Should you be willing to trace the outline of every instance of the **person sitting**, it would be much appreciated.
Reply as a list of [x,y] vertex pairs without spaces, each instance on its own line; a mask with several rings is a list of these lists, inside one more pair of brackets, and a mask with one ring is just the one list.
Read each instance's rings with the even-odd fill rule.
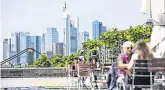
[[[126,65],[128,70],[131,72],[132,72],[132,68],[134,63],[134,60],[149,60],[153,58],[152,52],[151,51],[151,47],[150,49],[149,45],[148,45],[142,40],[140,40],[136,43],[135,48],[135,53],[133,54],[131,59],[129,63]],[[150,85],[150,77],[136,77],[135,80],[135,85]],[[135,90],[141,90],[141,88],[135,88]]]
[[132,51],[133,47],[133,43],[129,41],[125,41],[127,42],[124,42],[122,48],[123,52],[118,56],[118,67],[120,70],[120,76],[124,78],[124,75],[126,74],[125,70],[126,72],[127,66],[127,65],[129,62],[133,53]]
[[[78,63],[78,59],[76,58],[72,58],[69,64],[66,65],[66,72],[68,72],[68,70],[70,68],[72,70],[76,70],[76,66],[78,66],[76,64]],[[68,65],[70,65],[70,67],[68,68]]]
[[107,84],[108,88],[108,90],[116,90],[116,82],[118,77],[119,71],[117,67],[117,63],[116,62],[112,64],[108,72],[107,79],[108,80],[96,80],[97,83],[103,83]]
[[[96,62],[98,62],[98,58],[96,50],[94,50],[93,49],[92,54],[89,60],[89,64],[93,67],[94,66],[96,66]],[[94,82],[96,81],[97,81],[97,75],[95,74],[99,74],[97,72],[93,72]],[[96,86],[94,86],[98,88],[97,83],[98,82],[96,82]]]
[[[133,53],[132,51],[133,47],[134,46],[132,42],[128,41],[127,41],[123,43],[122,49],[122,53],[119,55],[117,60],[119,61],[117,61],[118,65],[117,68],[118,66],[119,72],[117,82],[118,83],[122,82],[123,80],[125,83],[126,84],[130,81],[130,77],[127,76],[130,76],[131,74],[127,69],[127,65],[129,62]],[[128,90],[128,87],[123,86],[127,89],[125,90]],[[126,78],[127,77],[127,80]]]
[[86,61],[85,57],[84,56],[84,52],[85,51],[81,50],[80,55],[78,58],[78,63],[84,64]]
[[98,62],[98,58],[96,50],[95,50],[91,52],[93,53],[92,54],[89,60],[89,63],[93,65],[96,65],[96,62]]

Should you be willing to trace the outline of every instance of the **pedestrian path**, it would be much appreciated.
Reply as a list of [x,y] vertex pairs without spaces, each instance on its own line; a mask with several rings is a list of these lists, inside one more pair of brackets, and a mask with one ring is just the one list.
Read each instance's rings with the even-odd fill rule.
[[64,86],[63,87],[67,85],[67,78],[65,77],[60,77],[56,78],[1,78],[1,87],[25,87],[40,86],[59,86],[57,87],[62,86],[60,87]]

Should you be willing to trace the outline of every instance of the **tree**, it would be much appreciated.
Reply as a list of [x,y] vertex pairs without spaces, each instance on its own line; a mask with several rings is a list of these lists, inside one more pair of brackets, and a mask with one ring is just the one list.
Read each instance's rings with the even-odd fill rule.
[[141,39],[144,39],[144,41],[149,42],[150,40],[151,33],[151,29],[152,28],[148,27],[141,26],[140,25],[135,27],[130,27],[129,29],[123,30],[119,30],[115,28],[116,29],[113,29],[110,31],[105,32],[101,34],[100,39],[103,43],[104,45],[110,48],[116,48],[117,46],[117,45],[121,44],[125,41],[130,41],[135,42]]
[[33,64],[32,64],[28,67],[51,67],[51,64],[49,59],[48,58],[45,54],[41,54],[41,55],[38,59],[33,62]]
[[[98,48],[105,46],[115,52],[113,52],[113,56],[116,55],[118,55],[120,49],[118,48],[122,47],[120,45],[125,41],[131,41],[135,43],[137,41],[141,39],[145,39],[143,40],[149,43],[152,30],[151,32],[151,27],[146,27],[139,25],[140,26],[131,27],[127,29],[124,30],[120,30],[116,28],[111,28],[113,29],[106,31],[108,32],[101,33],[100,38],[101,39],[95,40],[88,40],[84,42],[82,42],[82,48],[85,52],[85,57],[87,60],[88,61],[91,55],[91,52],[94,50],[96,50],[98,54],[99,52]],[[67,64],[71,63],[74,58],[78,58],[80,51],[79,49],[79,51],[75,53],[68,56],[65,56],[63,57],[59,55],[55,55],[50,61],[48,58],[45,54],[41,55],[36,61],[34,61],[32,65],[29,66],[34,67],[51,67],[49,66],[56,67],[63,67]],[[110,56],[108,56],[108,58],[113,58]]]
[[[118,55],[122,44],[123,44],[123,42],[127,41],[131,41],[135,43],[137,41],[141,39],[144,39],[144,41],[149,42],[150,40],[151,32],[151,28],[149,27],[145,27],[140,25],[135,27],[130,27],[129,29],[123,30],[118,30],[117,28],[113,28],[110,30],[106,32],[102,33],[101,32],[100,39],[98,40],[89,40],[85,42],[82,43],[83,49],[87,51],[88,52],[90,52],[86,54],[86,57],[89,57],[90,53],[92,50],[98,48],[96,47],[100,47],[105,46],[113,51],[113,55]],[[109,58],[111,58],[110,56]]]
[[142,39],[147,42],[151,41],[150,40],[151,33],[152,31],[151,27],[149,27],[139,26],[141,25],[137,26],[133,28],[129,28],[127,32],[130,37],[131,38],[126,38],[129,40],[133,42],[135,42],[141,39]]
[[99,40],[88,40],[84,42],[82,42],[82,47],[84,50],[89,49],[97,49],[95,48],[100,47],[104,44]]
[[63,64],[61,64],[65,62],[63,61],[62,60],[62,56],[58,54],[57,54],[52,58],[51,63],[52,67],[63,67]]

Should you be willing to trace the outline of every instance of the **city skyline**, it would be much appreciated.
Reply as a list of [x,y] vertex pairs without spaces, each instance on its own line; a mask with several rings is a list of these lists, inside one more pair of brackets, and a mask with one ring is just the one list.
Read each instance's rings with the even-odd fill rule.
[[[1,47],[3,51],[3,40],[10,37],[10,34],[14,32],[29,32],[33,36],[42,36],[42,34],[46,32],[46,28],[51,27],[56,27],[58,32],[59,32],[59,35],[63,35],[63,30],[64,26],[63,19],[63,7],[66,0],[0,0],[0,6],[1,4],[0,10],[2,13],[0,19],[1,17],[0,25],[1,29],[1,33],[3,33],[1,36]],[[80,23],[79,28],[79,32],[88,31],[89,33],[90,38],[92,38],[92,23],[94,20],[98,20],[104,23],[105,24],[103,25],[107,27],[107,29],[116,27],[117,28],[122,29],[126,29],[130,27],[131,26],[135,26],[141,24],[142,26],[148,17],[145,15],[141,14],[140,10],[141,8],[141,0],[123,0],[125,1],[117,0],[67,0],[67,10],[69,11],[69,15],[71,15],[74,17],[79,17],[79,21]],[[63,37],[60,37],[58,41],[63,42]],[[1,50],[1,57],[3,57],[3,53]]]
[[[64,27],[62,17],[62,9],[64,5],[65,0],[59,0],[61,1],[53,0],[23,0],[25,1],[17,0],[2,0],[2,34],[3,32],[2,38],[4,39],[8,37],[12,32],[29,32],[33,35],[40,35],[40,36],[45,32],[47,27],[56,27],[59,32],[60,35],[62,35],[63,27]],[[116,0],[115,1],[109,0],[99,1],[89,0],[91,1],[83,0],[77,0],[79,1],[72,0],[68,0],[67,4],[67,8],[70,14],[72,15],[80,18],[80,32],[82,32],[86,29],[89,33],[91,39],[92,33],[92,21],[97,20],[98,20],[104,23],[107,28],[107,29],[112,28],[115,26],[120,29],[127,28],[129,28],[129,26],[135,26],[139,24],[143,24],[144,21],[145,23],[146,17],[140,13],[141,1],[134,1],[128,0],[124,1]],[[64,37],[60,37],[60,42],[62,42]],[[121,5],[123,4],[118,3],[119,1],[125,3],[125,4]],[[104,4],[106,5],[101,5],[101,7],[96,7],[100,5],[98,4]],[[130,9],[127,9],[131,7],[135,9],[134,10]],[[114,4],[122,7],[119,7],[112,5]],[[121,10],[121,8],[125,9],[125,11]],[[127,21],[124,19],[128,19]],[[85,6],[86,4],[86,7],[82,7]],[[48,14],[45,16],[43,15]],[[115,10],[112,9],[115,8]],[[113,18],[115,17],[116,19]]]

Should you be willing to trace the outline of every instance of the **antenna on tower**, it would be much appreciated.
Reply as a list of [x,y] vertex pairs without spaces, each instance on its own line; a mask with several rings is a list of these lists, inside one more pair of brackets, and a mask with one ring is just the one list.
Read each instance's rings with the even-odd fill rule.
[[68,11],[67,13],[67,8],[66,3],[67,5],[67,0],[66,0],[64,4],[63,11],[63,18],[65,19],[67,17]]
[[66,0],[63,8],[63,12],[66,11]]

